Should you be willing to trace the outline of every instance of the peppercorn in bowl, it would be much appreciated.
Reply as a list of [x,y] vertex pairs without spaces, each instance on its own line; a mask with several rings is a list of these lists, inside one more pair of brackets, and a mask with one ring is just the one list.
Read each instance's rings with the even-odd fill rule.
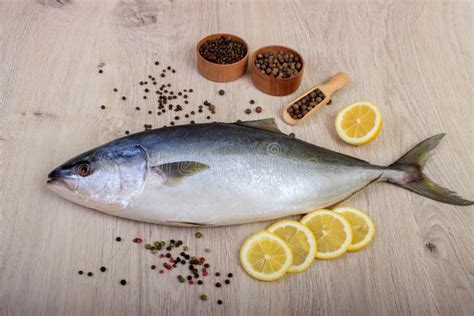
[[256,88],[267,94],[277,96],[284,96],[293,93],[299,86],[302,79],[304,68],[304,61],[302,57],[299,53],[292,49],[284,46],[273,45],[260,48],[253,54],[251,67],[252,81]]
[[196,53],[197,67],[200,74],[207,79],[216,82],[228,82],[233,81],[239,78],[245,73],[247,69],[249,50],[248,44],[244,40],[237,36],[230,34],[222,33],[218,33],[207,36],[200,40],[196,47]]

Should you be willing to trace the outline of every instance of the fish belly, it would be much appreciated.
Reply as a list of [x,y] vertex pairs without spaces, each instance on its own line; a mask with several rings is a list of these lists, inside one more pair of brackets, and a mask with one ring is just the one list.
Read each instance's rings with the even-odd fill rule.
[[168,185],[157,174],[149,173],[142,193],[128,208],[114,213],[114,215],[141,221],[174,225],[198,225],[213,226],[237,224],[268,220],[293,215],[306,213],[312,210],[337,203],[369,184],[380,175],[380,171],[342,166],[314,165],[288,160],[284,162],[265,159],[261,161],[248,161],[244,159],[236,159],[232,164],[203,161],[211,165],[209,169],[186,178],[176,185]]

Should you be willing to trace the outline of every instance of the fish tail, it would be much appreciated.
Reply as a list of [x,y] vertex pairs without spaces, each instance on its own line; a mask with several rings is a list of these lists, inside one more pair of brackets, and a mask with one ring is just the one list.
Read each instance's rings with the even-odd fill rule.
[[466,206],[474,204],[474,202],[464,199],[455,192],[442,187],[431,180],[423,173],[423,168],[430,155],[432,150],[437,146],[445,134],[439,134],[424,140],[414,147],[399,159],[387,168],[387,172],[384,176],[384,180],[434,200],[449,204]]

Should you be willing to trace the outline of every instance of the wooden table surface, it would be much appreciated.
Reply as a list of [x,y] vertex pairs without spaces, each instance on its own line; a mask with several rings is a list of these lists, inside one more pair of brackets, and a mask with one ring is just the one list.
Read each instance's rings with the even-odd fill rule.
[[[238,263],[238,254],[242,241],[251,233],[267,226],[269,222],[229,227],[200,229],[205,238],[196,240],[194,228],[165,227],[115,218],[71,203],[48,191],[45,182],[48,171],[76,154],[123,135],[125,130],[142,131],[144,123],[157,127],[170,122],[172,113],[148,115],[157,100],[143,100],[139,81],[160,73],[162,65],[172,65],[177,71],[158,82],[171,82],[176,89],[194,88],[188,109],[206,100],[217,105],[217,121],[274,117],[283,132],[293,132],[303,140],[380,164],[389,164],[418,142],[440,132],[448,133],[426,169],[433,179],[469,198],[474,199],[473,138],[473,3],[469,1],[249,1],[94,1],[52,0],[24,1],[2,0],[0,4],[0,315],[118,315],[175,314],[282,315],[299,314],[358,315],[415,314],[466,315],[474,310],[473,207],[458,207],[438,203],[388,184],[373,185],[346,203],[365,210],[374,218],[378,231],[370,247],[332,261],[316,261],[309,271],[271,283],[256,282],[245,274]],[[264,45],[281,44],[297,49],[306,59],[307,66],[301,86],[293,96],[270,97],[253,88],[249,74],[235,82],[223,84],[206,81],[196,71],[193,47],[202,36],[217,32],[229,32],[245,37],[253,51]],[[207,256],[212,265],[211,272],[234,273],[231,285],[215,289],[212,278],[203,286],[178,284],[175,273],[161,274],[149,268],[158,259],[130,241],[138,235],[146,240],[181,239],[196,253],[212,248]],[[371,99],[379,105],[385,118],[382,132],[373,144],[354,148],[338,140],[332,123],[338,110],[354,101]],[[314,84],[322,82],[340,70],[349,73],[353,82],[333,98],[333,103],[303,125],[292,128],[281,121],[280,112],[285,103]],[[251,99],[263,107],[263,114],[243,114]],[[77,270],[94,271],[94,277],[78,276]],[[208,302],[198,300],[201,293],[209,294]],[[118,285],[121,278],[127,279],[127,286]],[[103,274],[99,270],[102,264],[109,269]],[[217,95],[220,88],[227,92],[224,96]],[[124,239],[119,243],[114,240],[117,235]],[[204,123],[204,114],[195,119]]]

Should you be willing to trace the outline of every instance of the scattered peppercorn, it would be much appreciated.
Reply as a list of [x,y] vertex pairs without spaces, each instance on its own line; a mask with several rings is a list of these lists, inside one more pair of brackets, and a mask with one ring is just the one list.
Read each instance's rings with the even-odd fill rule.
[[249,102],[251,105],[255,104],[255,101],[254,100],[250,100]]
[[215,274],[216,277],[219,277],[220,275],[219,271],[218,273],[217,271]]
[[106,267],[101,267],[100,270],[101,272],[105,272],[106,271]]
[[259,106],[255,108],[255,110],[257,113],[261,113],[262,112],[262,108]]
[[219,288],[221,287],[221,283],[219,282],[218,282],[214,285]]
[[221,95],[221,96],[225,94],[225,92],[222,88],[220,91],[219,89],[219,95]]
[[[121,237],[116,237],[115,241],[116,240],[118,242],[122,241],[121,240]],[[126,135],[127,133],[129,131],[126,131]]]
[[228,273],[227,277],[228,276],[230,278],[234,277],[233,276],[233,274],[232,273]]
[[88,274],[86,274],[90,277],[94,275],[93,274],[92,272],[88,272]]
[[245,111],[246,114],[251,114],[251,109],[247,108]]
[[127,282],[125,281],[127,280],[122,279],[120,282],[121,285],[124,286],[125,286]]
[[83,273],[83,271],[81,270],[77,272],[79,273],[77,274],[82,275]]
[[154,270],[156,269],[156,265],[151,265],[151,269]]
[[103,70],[101,69],[97,72],[101,74],[103,73]]
[[223,301],[222,300],[219,300],[218,299],[217,304],[222,305],[223,303]]
[[195,237],[198,238],[202,238],[203,236],[204,235],[200,232],[196,232]]
[[122,100],[126,100],[126,97],[124,96],[122,96]]

